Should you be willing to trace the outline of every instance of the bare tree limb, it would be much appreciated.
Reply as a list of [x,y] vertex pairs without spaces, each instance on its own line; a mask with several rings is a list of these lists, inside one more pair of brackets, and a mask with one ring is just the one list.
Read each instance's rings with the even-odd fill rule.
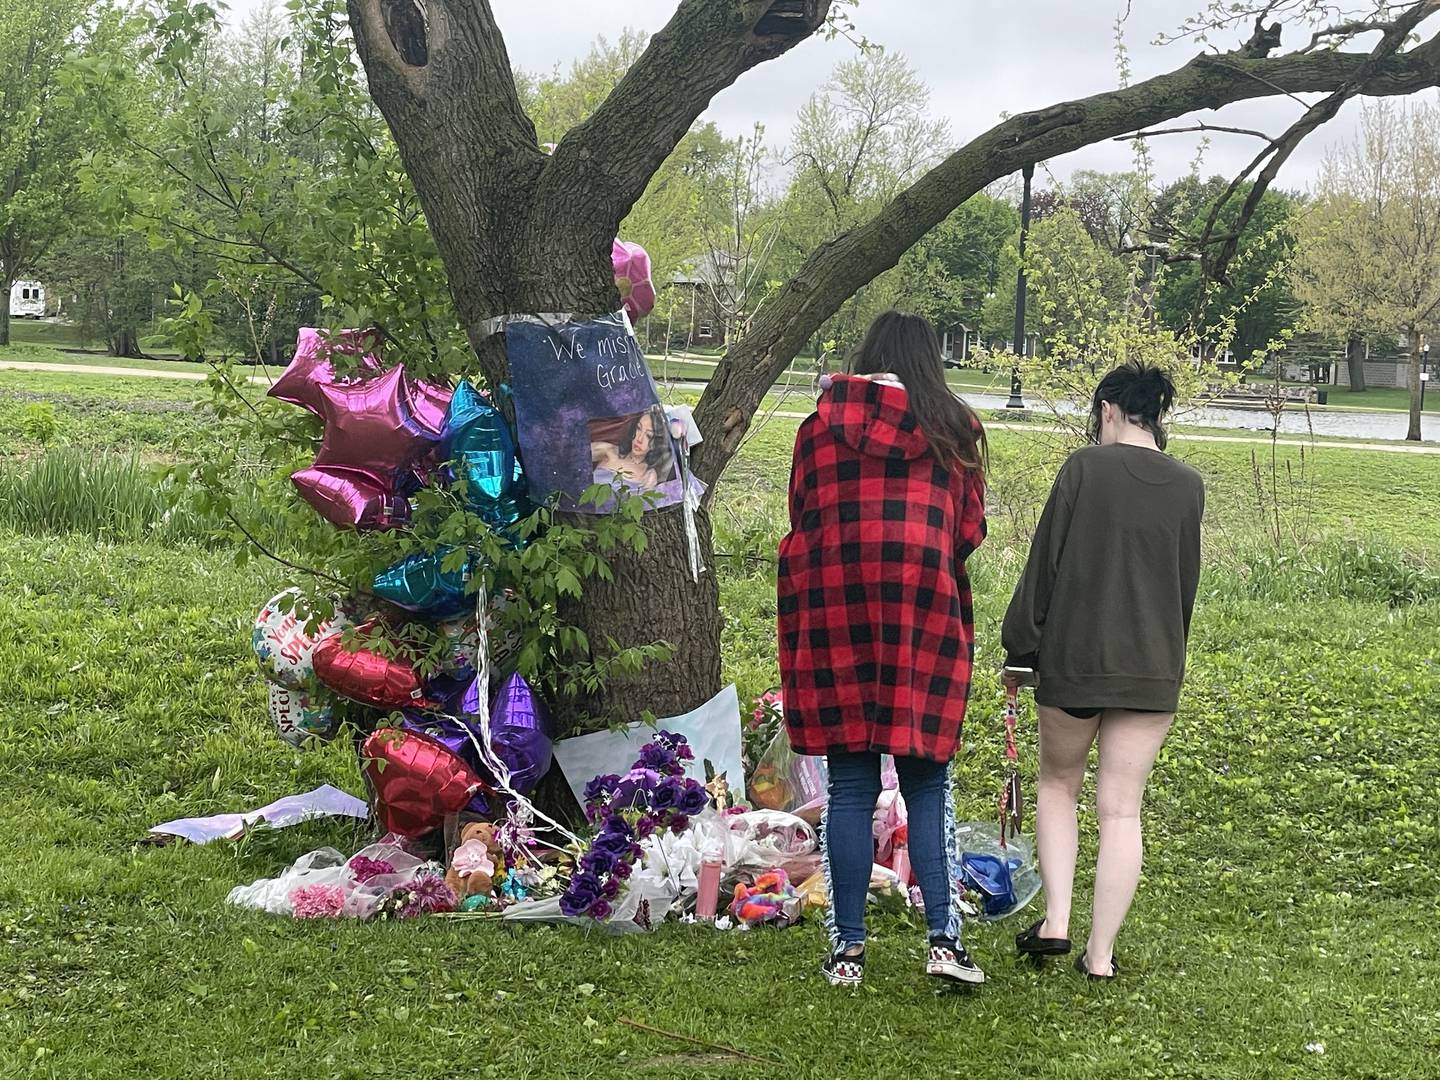
[[593,220],[600,235],[611,236],[658,169],[714,97],[746,71],[785,52],[812,36],[827,20],[832,0],[683,0],[668,23],[650,39],[647,48],[591,117],[563,137],[548,164],[538,190],[539,218],[577,220],[575,198],[584,199],[584,220]]
[[798,272],[770,301],[715,373],[695,412],[707,439],[695,449],[695,473],[712,485],[733,455],[762,396],[817,328],[859,287],[897,263],[905,251],[970,196],[1025,165],[1205,109],[1268,96],[1332,91],[1354,79],[1359,93],[1376,96],[1411,94],[1440,84],[1440,40],[1436,39],[1373,64],[1364,53],[1330,52],[1259,59],[1199,57],[1172,72],[1127,87],[1010,118],[965,145],[909,187],[869,221],[818,247]]
[[1134,140],[1174,134],[1197,133],[1222,133],[1243,135],[1259,138],[1269,142],[1273,141],[1273,137],[1264,132],[1258,130],[1222,125],[1213,125],[1202,122],[1189,126],[1157,129],[1137,132],[1117,137],[1112,140],[1118,142],[1129,142]]
[[[1279,171],[1305,138],[1334,117],[1346,101],[1360,93],[1366,83],[1384,63],[1397,53],[1420,22],[1440,10],[1440,0],[1423,0],[1396,20],[1354,73],[1343,81],[1332,93],[1314,105],[1278,139],[1272,142],[1234,181],[1212,209],[1199,243],[1202,252],[1208,246],[1221,213],[1250,173],[1264,163],[1243,204],[1238,218],[1213,258],[1207,255],[1205,268],[1207,280],[1223,282],[1238,248],[1238,241]],[[1207,292],[1201,291],[1202,312]]]

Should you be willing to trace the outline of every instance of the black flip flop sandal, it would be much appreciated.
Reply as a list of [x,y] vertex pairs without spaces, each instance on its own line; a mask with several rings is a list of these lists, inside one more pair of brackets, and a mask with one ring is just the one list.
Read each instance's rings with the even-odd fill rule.
[[1117,960],[1112,956],[1111,967],[1111,973],[1107,975],[1095,974],[1090,971],[1086,960],[1086,954],[1082,951],[1074,965],[1077,971],[1086,976],[1089,981],[1096,982],[1112,981],[1120,975],[1120,967]]
[[1042,918],[1027,929],[1016,935],[1015,941],[1017,950],[1021,955],[1036,957],[1067,955],[1073,950],[1070,938],[1052,938],[1040,936],[1039,931],[1046,921]]

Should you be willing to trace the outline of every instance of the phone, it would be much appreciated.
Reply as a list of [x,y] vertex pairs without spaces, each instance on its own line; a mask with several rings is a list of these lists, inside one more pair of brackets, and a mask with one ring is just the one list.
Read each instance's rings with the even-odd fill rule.
[[1005,674],[1017,677],[1021,686],[1032,687],[1036,685],[1036,674],[1035,669],[1028,667],[1006,666],[1002,669]]

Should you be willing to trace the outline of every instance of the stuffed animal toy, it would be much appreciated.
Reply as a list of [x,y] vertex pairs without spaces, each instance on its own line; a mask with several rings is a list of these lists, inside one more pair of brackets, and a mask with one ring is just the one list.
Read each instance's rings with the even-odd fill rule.
[[752,885],[737,884],[730,912],[738,921],[750,926],[772,923],[784,926],[794,921],[801,905],[799,895],[783,869],[775,869],[758,876]]
[[452,855],[450,867],[446,875],[446,882],[462,901],[471,896],[490,896],[493,892],[496,878],[504,876],[504,854],[496,838],[496,827],[490,822],[474,822],[464,826],[461,832],[461,842]]

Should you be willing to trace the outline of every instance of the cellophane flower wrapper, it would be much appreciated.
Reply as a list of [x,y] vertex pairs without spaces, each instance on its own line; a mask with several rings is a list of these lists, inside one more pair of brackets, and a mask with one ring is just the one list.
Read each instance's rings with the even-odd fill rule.
[[[292,897],[301,889],[301,903],[311,915],[317,904],[310,902],[323,894],[319,890],[337,889],[343,898],[336,915],[342,918],[368,919],[374,917],[393,895],[410,887],[422,875],[443,876],[443,868],[413,855],[391,837],[365,848],[348,858],[336,849],[326,848],[306,853],[280,875],[233,888],[227,898],[228,903],[282,915],[296,915]],[[388,867],[390,872],[376,872]]]

